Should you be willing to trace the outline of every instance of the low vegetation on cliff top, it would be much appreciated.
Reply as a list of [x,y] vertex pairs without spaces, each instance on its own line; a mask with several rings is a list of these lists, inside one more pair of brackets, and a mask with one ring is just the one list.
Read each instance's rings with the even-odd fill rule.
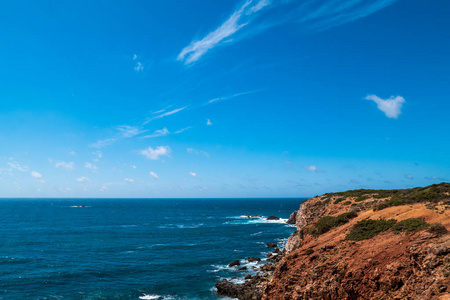
[[349,222],[349,221],[357,216],[357,212],[351,211],[353,212],[347,212],[339,215],[335,217],[331,216],[327,216],[320,218],[311,230],[311,234],[314,236],[318,236],[325,233],[334,228],[340,226]]
[[424,187],[418,187],[410,189],[379,190],[371,189],[361,189],[335,193],[328,193],[323,195],[323,199],[330,199],[334,196],[336,198],[333,203],[337,204],[344,201],[348,198],[355,198],[355,202],[360,202],[370,198],[379,199],[386,199],[373,205],[373,211],[381,210],[388,207],[403,205],[407,205],[426,202],[437,203],[444,201],[444,204],[450,205],[450,183],[442,183],[440,184],[435,184]]
[[369,219],[360,221],[355,224],[352,228],[350,232],[346,237],[347,240],[359,241],[372,238],[381,233],[391,228],[394,233],[398,234],[401,232],[405,232],[407,234],[423,229],[430,227],[430,225],[421,219],[417,218],[410,218],[401,221],[397,223],[396,219],[391,219],[387,220],[383,219],[373,220]]

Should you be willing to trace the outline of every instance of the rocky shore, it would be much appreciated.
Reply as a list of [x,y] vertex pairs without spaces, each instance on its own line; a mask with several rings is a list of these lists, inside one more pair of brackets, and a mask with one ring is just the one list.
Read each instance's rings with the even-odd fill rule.
[[336,193],[331,193],[311,198],[302,203],[299,210],[291,215],[288,222],[296,225],[297,229],[292,235],[283,249],[277,249],[275,255],[271,253],[267,262],[260,270],[256,276],[247,276],[244,284],[234,284],[226,280],[216,283],[217,294],[245,300],[270,299],[440,299],[450,299],[450,227],[450,184],[444,183],[427,187],[402,190],[358,190]]

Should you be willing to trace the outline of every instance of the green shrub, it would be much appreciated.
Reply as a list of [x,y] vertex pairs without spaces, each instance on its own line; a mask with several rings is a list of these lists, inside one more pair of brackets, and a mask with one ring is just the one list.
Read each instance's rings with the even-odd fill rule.
[[401,221],[396,224],[392,227],[392,231],[396,234],[398,234],[405,231],[408,234],[418,230],[426,228],[430,226],[431,225],[427,223],[421,219],[417,218],[410,218]]
[[346,201],[342,204],[345,205],[350,205],[351,203],[351,201]]
[[330,216],[326,216],[321,218],[320,218],[316,224],[314,225],[316,230],[315,231],[316,235],[319,235],[327,232],[333,228],[335,224],[335,217]]
[[385,231],[395,225],[396,221],[395,219],[385,220],[386,219],[373,220],[369,219],[367,220],[359,221],[353,226],[350,232],[346,237],[347,241],[348,240],[358,241],[372,238],[380,233]]
[[342,225],[349,222],[349,220],[356,217],[357,213],[353,211],[341,214],[335,217],[331,216],[327,216],[320,218],[314,226],[315,227],[312,231],[311,233],[313,236],[317,236],[327,232],[334,228]]
[[370,198],[369,196],[361,196],[357,198],[356,197],[355,202],[360,202]]
[[337,204],[347,199],[344,197],[339,197],[341,198],[337,198],[334,202],[334,204]]

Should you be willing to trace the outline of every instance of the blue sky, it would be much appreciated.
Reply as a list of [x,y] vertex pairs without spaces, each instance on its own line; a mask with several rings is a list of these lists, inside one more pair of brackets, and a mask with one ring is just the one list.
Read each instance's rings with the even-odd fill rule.
[[157,0],[145,1],[8,1],[0,12],[0,197],[306,197],[327,192],[361,188],[408,188],[450,180],[450,126],[448,120],[450,109],[450,25],[448,1],[402,0],[302,0],[192,1]]

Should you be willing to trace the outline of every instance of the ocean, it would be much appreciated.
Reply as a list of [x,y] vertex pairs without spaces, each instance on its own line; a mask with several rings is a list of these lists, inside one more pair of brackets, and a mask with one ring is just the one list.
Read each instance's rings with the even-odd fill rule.
[[[215,283],[224,278],[234,278],[233,282],[242,282],[245,275],[256,273],[250,269],[258,263],[246,263],[245,257],[258,257],[263,259],[271,249],[266,247],[265,243],[283,244],[296,227],[284,224],[290,213],[298,209],[303,199],[1,199],[0,204],[0,299],[161,299],[225,299],[216,296]],[[238,259],[252,271],[239,271],[237,267],[226,267],[229,263]],[[280,221],[266,221],[269,215],[280,217]],[[262,216],[249,219],[245,215],[257,215]]]

